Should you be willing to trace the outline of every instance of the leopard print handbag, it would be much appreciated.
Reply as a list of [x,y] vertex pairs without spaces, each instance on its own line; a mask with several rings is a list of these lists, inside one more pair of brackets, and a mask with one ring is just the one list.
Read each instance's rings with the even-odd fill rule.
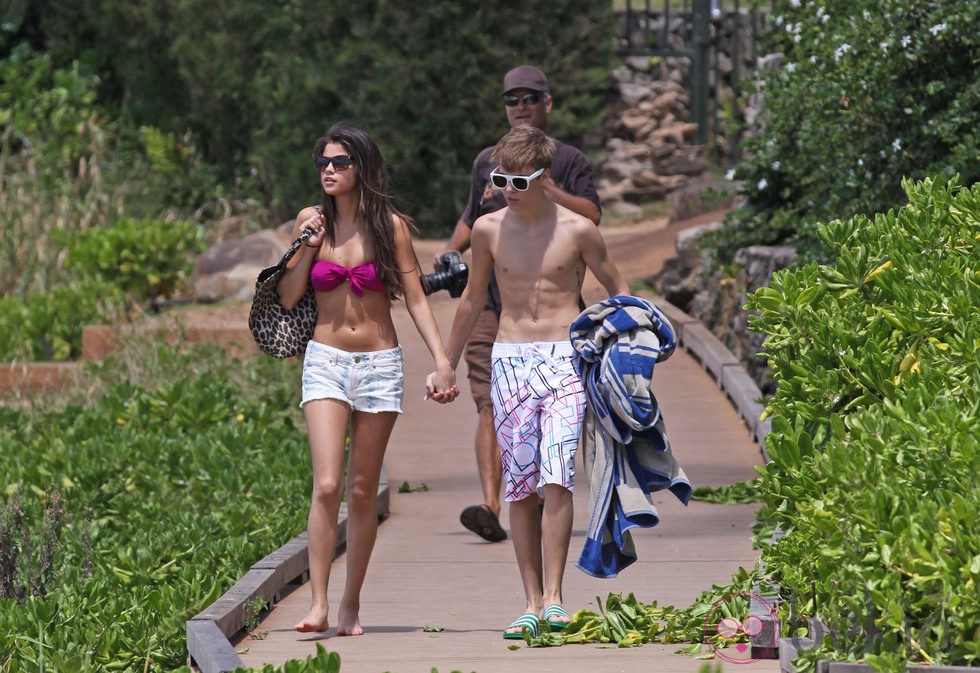
[[277,358],[285,358],[301,354],[312,337],[317,320],[317,307],[314,290],[309,283],[301,300],[289,311],[280,304],[277,286],[287,264],[299,248],[313,234],[312,230],[307,229],[291,244],[277,264],[263,269],[258,275],[248,319],[248,325],[257,346],[264,353]]

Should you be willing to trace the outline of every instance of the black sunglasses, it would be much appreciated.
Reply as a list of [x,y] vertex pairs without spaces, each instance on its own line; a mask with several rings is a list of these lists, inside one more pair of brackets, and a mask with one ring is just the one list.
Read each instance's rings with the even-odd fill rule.
[[517,106],[521,102],[522,102],[528,105],[536,105],[542,100],[545,94],[541,92],[531,92],[520,96],[514,95],[504,95],[504,102],[506,106],[511,107]]
[[352,163],[352,158],[348,155],[337,155],[332,157],[318,156],[314,159],[315,166],[320,170],[327,168],[331,164],[333,164],[335,170],[340,171],[348,169]]

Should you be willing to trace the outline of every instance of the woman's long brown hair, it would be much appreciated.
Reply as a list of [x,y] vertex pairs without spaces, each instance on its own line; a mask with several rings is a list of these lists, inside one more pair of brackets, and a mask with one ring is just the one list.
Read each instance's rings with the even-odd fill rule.
[[[379,148],[370,135],[358,127],[345,123],[337,123],[321,138],[316,141],[313,154],[314,160],[322,154],[326,144],[333,142],[342,145],[351,157],[352,161],[358,172],[359,213],[365,224],[372,244],[375,268],[389,299],[394,300],[400,297],[403,291],[401,274],[404,270],[398,269],[396,262],[394,236],[396,217],[405,221],[411,231],[413,227],[412,219],[395,208],[387,191],[388,183],[387,169]],[[337,215],[334,199],[321,188],[321,208],[326,217],[326,234],[332,247],[335,243],[334,223]]]

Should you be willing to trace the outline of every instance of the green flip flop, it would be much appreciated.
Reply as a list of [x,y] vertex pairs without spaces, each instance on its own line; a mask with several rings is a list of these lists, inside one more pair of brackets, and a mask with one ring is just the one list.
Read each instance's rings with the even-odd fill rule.
[[[553,604],[546,607],[544,611],[544,618],[547,623],[552,629],[559,630],[564,629],[570,622],[570,616],[566,610],[559,604]],[[557,617],[562,617],[567,620],[558,620]]]
[[506,629],[521,629],[518,631],[511,631],[505,630],[503,633],[503,639],[513,639],[522,640],[526,631],[532,638],[539,636],[539,620],[536,614],[530,613],[525,613],[512,622]]

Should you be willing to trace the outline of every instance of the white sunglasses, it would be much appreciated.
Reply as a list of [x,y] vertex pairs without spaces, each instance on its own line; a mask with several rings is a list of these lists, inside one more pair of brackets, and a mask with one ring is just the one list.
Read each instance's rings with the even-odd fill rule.
[[526,191],[529,187],[531,181],[543,174],[544,168],[540,168],[532,174],[526,176],[518,175],[511,175],[500,173],[499,168],[490,173],[490,178],[493,185],[499,189],[503,190],[509,185],[513,187],[516,191]]

